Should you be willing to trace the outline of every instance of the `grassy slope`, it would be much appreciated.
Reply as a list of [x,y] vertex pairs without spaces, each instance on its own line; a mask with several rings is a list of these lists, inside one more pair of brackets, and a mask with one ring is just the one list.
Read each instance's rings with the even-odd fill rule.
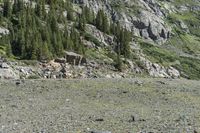
[[[186,11],[184,12],[176,12],[170,13],[166,19],[166,21],[172,28],[173,34],[169,40],[162,46],[156,46],[149,44],[145,43],[141,43],[141,46],[144,52],[150,60],[161,64],[165,66],[167,66],[171,65],[175,67],[181,71],[182,72],[182,76],[187,77],[193,79],[200,79],[200,16],[199,18],[200,14],[199,12],[190,11]],[[199,4],[198,2],[182,0],[175,0],[172,4],[176,6],[174,7],[179,7],[182,5],[186,5],[186,4],[191,6]],[[189,32],[187,32],[183,29],[181,28],[180,23],[181,22],[185,23],[188,26]]]

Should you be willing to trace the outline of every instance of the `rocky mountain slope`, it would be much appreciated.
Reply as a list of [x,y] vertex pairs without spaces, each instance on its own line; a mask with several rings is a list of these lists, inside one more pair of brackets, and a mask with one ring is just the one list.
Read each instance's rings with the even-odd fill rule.
[[[57,27],[61,32],[57,33],[57,30],[50,32],[54,32],[58,35],[57,40],[58,42],[50,41],[51,45],[57,45],[54,51],[51,51],[51,46],[47,46],[52,55],[50,59],[54,59],[60,57],[67,57],[58,50],[60,50],[63,46],[65,51],[72,51],[84,56],[87,61],[80,65],[87,69],[91,69],[97,71],[94,73],[101,71],[101,76],[97,76],[98,74],[93,74],[98,77],[105,77],[114,73],[121,75],[149,75],[155,77],[171,77],[175,78],[180,77],[195,79],[200,79],[200,2],[196,0],[189,1],[183,0],[105,0],[72,0],[70,6],[62,6],[62,4],[56,4],[54,13],[51,8],[51,2],[44,1],[44,6],[46,17],[40,17],[36,12],[36,20],[37,26],[44,22],[48,26],[49,17],[56,12]],[[15,31],[15,22],[20,15],[12,14],[13,20],[3,15],[5,6],[1,1],[1,14],[0,32],[1,38],[0,53],[3,57],[8,50],[7,43],[5,40],[6,36],[10,36],[12,33],[9,22],[11,22]],[[120,25],[121,29],[126,29],[131,32],[131,39],[128,43],[119,42],[121,37],[118,35],[118,31],[116,27],[112,28],[113,25]],[[78,48],[69,48],[70,41],[63,41],[63,38],[68,37],[73,31],[73,25],[78,23],[76,29],[79,35],[75,40],[71,39],[73,44],[84,44],[82,45],[78,45]],[[106,18],[102,19],[108,22],[110,24],[101,29],[98,25],[98,17],[99,11],[104,11]],[[66,74],[66,71],[62,71],[69,68],[65,66],[75,66],[65,59],[65,62],[56,62],[63,67],[56,68],[56,71]],[[17,42],[14,38],[11,42],[12,51],[15,56],[10,58],[19,58],[23,59],[23,54],[17,54],[20,52],[15,52],[15,47]],[[30,8],[37,9],[39,1],[23,1],[26,3],[32,3]],[[84,7],[90,10],[90,14],[84,18],[80,17],[85,11]],[[33,51],[31,53],[30,59],[35,59],[33,55],[34,51],[31,46],[26,51]],[[125,52],[116,50],[119,45],[126,48]],[[59,45],[59,38],[62,38],[62,47]],[[94,69],[94,64],[99,67],[101,69]],[[49,72],[54,76],[54,69]],[[30,32],[29,35],[36,35],[38,34]],[[67,36],[63,33],[67,28]],[[41,55],[37,57],[41,62]],[[130,52],[129,56],[127,56],[126,52]],[[88,20],[83,23],[84,19]],[[63,3],[67,3],[70,1],[66,1]],[[63,17],[59,17],[61,13]],[[50,34],[52,39],[54,36]],[[92,63],[92,67],[88,68]],[[49,52],[45,51],[46,55]],[[105,29],[112,29],[109,31]],[[81,41],[76,42],[77,39]],[[55,57],[54,53],[57,53]],[[84,68],[82,71],[86,71]],[[25,8],[24,10],[29,10]]]

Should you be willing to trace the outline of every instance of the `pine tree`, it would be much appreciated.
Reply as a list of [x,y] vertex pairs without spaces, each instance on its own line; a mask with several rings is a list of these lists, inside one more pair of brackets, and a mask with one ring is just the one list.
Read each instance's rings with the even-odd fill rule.
[[94,20],[94,13],[90,10],[91,9],[86,6],[84,6],[82,10],[82,13],[86,20],[86,23],[93,24]]
[[110,29],[108,21],[107,16],[104,12],[103,10],[99,10],[97,14],[96,21],[96,27],[100,30],[106,33],[107,33],[111,32],[108,30]]
[[99,10],[96,17],[96,27],[101,30],[104,28],[102,28],[103,20],[103,15],[102,10]]
[[38,42],[33,42],[32,47],[31,51],[32,49],[31,54],[31,58],[32,60],[36,60],[37,58],[37,49],[38,51],[37,47],[38,43],[37,45]]
[[120,48],[119,44],[120,45],[118,42],[117,46],[118,44],[117,49],[117,57],[115,61],[116,65],[115,63],[115,67],[120,71],[122,71],[122,65],[123,65],[120,55],[121,55],[120,52],[121,54]]
[[53,13],[50,19],[50,25],[52,33],[57,32],[58,32],[58,26],[56,18],[54,14]]
[[50,51],[49,51],[47,42],[43,42],[45,43],[42,43],[39,51],[39,60],[47,60],[51,59],[51,56]]
[[57,55],[60,56],[63,54],[63,45],[61,35],[60,33],[57,33],[57,39],[56,52]]
[[9,42],[6,46],[6,54],[8,57],[12,57],[12,48],[10,43]]
[[69,37],[67,40],[67,50],[73,51],[74,44],[71,38]]
[[110,33],[109,29],[110,29],[107,17],[104,13],[103,15],[103,20],[102,27],[102,31],[109,34]]
[[124,31],[124,37],[125,37],[123,49],[124,50],[124,54],[125,58],[129,58],[130,56],[130,44],[131,38],[131,34],[126,28]]
[[13,41],[14,45],[13,46],[13,53],[18,56],[22,56],[21,57],[25,55],[25,33],[23,29],[19,29],[18,33],[17,31],[16,39],[14,40]]
[[74,19],[73,12],[71,8],[70,7],[67,11],[67,19],[73,21],[74,21]]
[[78,27],[81,31],[85,31],[86,22],[85,17],[82,13],[79,18]]
[[8,18],[9,17],[10,17],[12,13],[12,9],[11,5],[12,7],[10,0],[4,0],[3,5],[3,16]]
[[36,15],[41,18],[43,15],[42,8],[42,4],[43,3],[39,2],[36,4],[35,11]]

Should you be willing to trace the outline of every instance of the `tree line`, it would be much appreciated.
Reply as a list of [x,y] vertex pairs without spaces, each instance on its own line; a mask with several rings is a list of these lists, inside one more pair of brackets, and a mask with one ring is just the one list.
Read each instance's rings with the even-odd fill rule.
[[[122,55],[127,58],[130,56],[130,48],[129,43],[131,40],[131,33],[125,29],[121,27],[119,23],[109,22],[108,16],[106,14],[103,10],[99,10],[97,14],[96,14],[87,7],[83,6],[81,14],[77,14],[73,9],[72,4],[70,0],[63,1],[47,0],[33,0],[25,4],[23,0],[14,0],[14,4],[9,0],[3,0],[3,10],[0,15],[0,21],[7,21],[7,26],[10,32],[9,36],[1,37],[1,43],[7,44],[7,55],[10,56],[14,55],[23,59],[43,60],[47,60],[52,58],[56,56],[62,56],[64,50],[72,51],[85,55],[86,48],[82,42],[82,37],[85,32],[86,24],[91,24],[96,26],[100,30],[105,33],[113,35],[116,37],[116,43],[117,43],[115,51],[120,56]],[[70,27],[68,27],[68,23],[74,24]]]

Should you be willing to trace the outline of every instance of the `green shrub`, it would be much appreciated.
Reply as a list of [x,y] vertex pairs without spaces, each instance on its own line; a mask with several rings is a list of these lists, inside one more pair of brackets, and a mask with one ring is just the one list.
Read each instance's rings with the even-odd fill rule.
[[39,79],[41,78],[37,75],[32,75],[28,76],[28,79]]
[[90,41],[94,43],[95,44],[97,45],[95,46],[100,46],[101,44],[100,40],[99,42],[98,40],[99,39],[97,39],[91,35],[87,33],[86,34],[85,32],[84,37],[87,41]]

